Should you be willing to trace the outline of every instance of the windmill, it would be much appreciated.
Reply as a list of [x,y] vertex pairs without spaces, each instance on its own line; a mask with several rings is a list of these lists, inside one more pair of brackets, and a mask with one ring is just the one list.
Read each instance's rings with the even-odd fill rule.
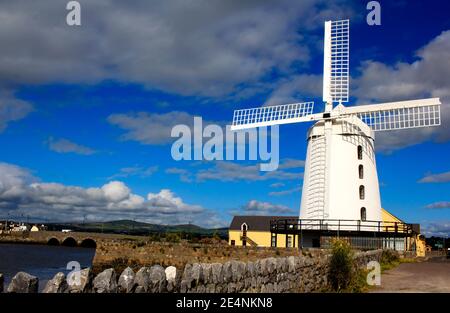
[[349,20],[325,21],[323,91],[324,113],[313,113],[314,102],[299,103],[235,110],[231,130],[238,130],[291,123],[316,122],[307,132],[307,151],[300,211],[300,219],[305,221],[313,220],[349,220],[361,223],[381,222],[381,203],[374,147],[375,132],[434,126],[440,125],[440,98],[434,98],[347,107],[342,104],[349,101]]

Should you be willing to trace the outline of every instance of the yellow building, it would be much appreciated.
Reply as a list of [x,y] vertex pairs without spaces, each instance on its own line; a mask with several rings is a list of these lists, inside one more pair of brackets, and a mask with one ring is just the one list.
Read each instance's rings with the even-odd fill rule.
[[273,236],[270,231],[270,224],[271,220],[280,219],[298,219],[298,216],[235,216],[232,221],[229,230],[229,244],[239,246],[252,246],[269,247],[273,246],[282,247],[295,247],[296,243],[293,235],[283,235]]
[[[286,247],[292,248],[297,247],[325,247],[331,238],[336,235],[331,235],[324,232],[309,232],[306,230],[301,233],[292,230],[298,220],[298,216],[235,216],[232,221],[229,230],[229,244],[233,246]],[[425,256],[425,242],[424,237],[420,235],[420,225],[416,224],[407,224],[397,217],[382,208],[382,221],[375,229],[379,236],[374,237],[372,232],[338,232],[337,235],[348,240],[353,245],[364,249],[364,245],[374,248],[389,248],[398,250],[415,251],[418,256]],[[271,232],[270,226],[272,221],[291,220],[294,225],[290,225],[290,230],[283,233],[277,233]]]
[[[426,252],[426,246],[425,237],[420,234],[420,224],[412,224],[413,230],[413,236],[407,237],[405,239],[405,249],[409,251],[416,251],[416,256],[424,257]],[[404,224],[404,221],[403,221],[391,213],[384,209],[382,209],[382,218],[384,226],[388,228],[388,230],[392,231],[392,223]],[[401,228],[397,230],[400,232],[404,232],[405,230]]]

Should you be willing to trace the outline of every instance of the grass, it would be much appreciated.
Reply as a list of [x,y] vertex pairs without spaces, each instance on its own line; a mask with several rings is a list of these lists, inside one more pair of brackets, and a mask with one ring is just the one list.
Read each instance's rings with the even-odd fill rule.
[[417,262],[417,259],[411,258],[400,258],[398,253],[394,251],[390,250],[384,250],[381,257],[381,261],[380,263],[382,272],[393,269],[394,268],[398,266],[402,263],[413,263]]
[[381,271],[383,272],[395,268],[401,264],[404,263],[416,263],[417,261],[416,259],[410,258],[400,258],[399,260],[393,261],[389,263],[381,263]]

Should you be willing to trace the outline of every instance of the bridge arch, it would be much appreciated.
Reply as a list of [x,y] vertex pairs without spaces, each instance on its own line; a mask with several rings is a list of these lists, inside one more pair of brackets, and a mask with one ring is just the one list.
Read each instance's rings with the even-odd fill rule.
[[90,238],[86,238],[82,240],[80,244],[80,247],[91,248],[96,248],[97,245],[95,240]]
[[62,245],[65,246],[72,247],[76,247],[78,244],[76,240],[72,237],[67,237],[62,241]]
[[60,245],[60,241],[56,238],[54,237],[52,237],[48,239],[47,244],[48,245],[54,246],[58,246]]

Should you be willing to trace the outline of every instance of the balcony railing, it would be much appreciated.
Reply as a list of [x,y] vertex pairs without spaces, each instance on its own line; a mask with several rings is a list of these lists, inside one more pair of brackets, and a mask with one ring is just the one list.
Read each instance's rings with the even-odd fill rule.
[[270,221],[270,230],[274,233],[297,233],[303,231],[332,231],[337,232],[341,231],[346,232],[378,232],[387,233],[408,235],[413,233],[412,225],[401,222],[369,221],[353,220],[331,219],[279,219]]

